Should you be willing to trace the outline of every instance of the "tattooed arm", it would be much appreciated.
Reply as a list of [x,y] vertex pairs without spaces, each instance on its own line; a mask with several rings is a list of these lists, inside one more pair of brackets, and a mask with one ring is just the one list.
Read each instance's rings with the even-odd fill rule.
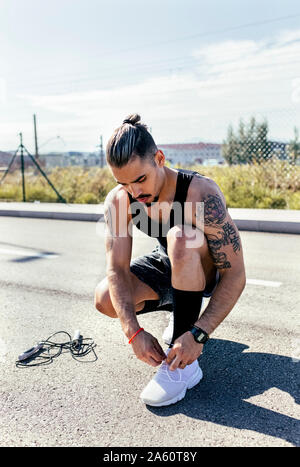
[[223,195],[218,186],[211,180],[205,180],[205,194],[202,194],[201,199],[204,204],[204,232],[214,264],[220,275],[220,281],[206,309],[195,324],[206,331],[210,335],[230,312],[236,303],[244,288],[246,280],[241,241],[237,227],[231,218],[226,208],[226,203]]

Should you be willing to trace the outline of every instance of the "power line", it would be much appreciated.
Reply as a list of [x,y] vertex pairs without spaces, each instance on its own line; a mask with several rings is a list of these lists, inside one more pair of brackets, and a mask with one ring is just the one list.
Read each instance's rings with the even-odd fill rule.
[[[223,33],[225,32],[229,32],[255,26],[269,24],[276,22],[295,18],[300,17],[300,12],[299,14],[280,17],[275,18],[270,20],[266,20],[249,23],[237,26],[229,27],[220,30],[216,30],[202,33],[199,33],[191,35],[159,42],[146,45],[142,46],[142,48],[151,46],[155,45],[159,46],[183,40],[187,40],[196,38],[201,37],[206,37],[210,35]],[[129,50],[137,50],[138,48],[128,49]]]
[[[134,76],[135,78],[154,71],[158,71],[161,75],[162,72],[172,72],[180,69],[183,71],[191,71],[200,66],[202,63],[194,63],[193,66],[187,67],[190,60],[179,63],[171,67],[168,65],[162,68],[161,67],[157,70],[153,67],[148,68],[146,63],[144,64],[144,68],[135,71]],[[273,67],[276,69],[290,65],[292,66],[300,62],[297,60],[293,60],[293,57],[300,57],[297,53],[289,56],[288,59],[279,63],[273,62],[275,63],[261,64],[257,64],[245,67],[244,65],[237,67],[233,70],[226,70],[231,73],[236,73],[243,69],[247,71],[250,70],[260,70]],[[114,78],[115,74],[110,74],[105,76],[102,75],[102,80],[96,77],[85,79],[77,79],[69,81],[64,81],[48,82],[47,86],[62,84],[62,85],[77,84],[87,84],[95,81],[98,85],[110,79],[110,88],[112,83],[110,78]],[[211,63],[210,65],[216,68],[221,65],[230,65],[240,61],[240,59],[231,60]],[[219,71],[217,70],[213,72],[205,73],[205,77],[214,75]],[[129,68],[127,75],[132,76],[131,67],[126,66],[125,68]],[[166,63],[163,61],[157,62],[157,64]],[[34,84],[35,87],[39,87],[40,84]],[[41,82],[40,87],[45,87]],[[122,77],[127,76],[123,74]],[[192,59],[195,62],[195,59]]]
[[249,28],[255,26],[269,24],[290,19],[294,19],[300,17],[300,13],[298,14],[279,17],[268,20],[257,21],[236,26],[231,26],[226,28],[199,33],[194,34],[186,36],[183,36],[163,41],[158,41],[133,47],[134,48],[121,49],[114,51],[108,51],[99,55],[95,55],[94,58],[98,60],[103,57],[117,54],[123,55],[124,53],[138,50],[150,47],[154,47],[182,41],[197,38],[210,36],[216,34],[221,34],[225,32],[231,32],[236,30],[240,30],[245,28]]

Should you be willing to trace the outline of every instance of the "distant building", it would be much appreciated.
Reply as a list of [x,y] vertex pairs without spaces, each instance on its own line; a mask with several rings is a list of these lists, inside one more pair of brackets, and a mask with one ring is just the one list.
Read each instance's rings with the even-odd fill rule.
[[[15,151],[6,152],[0,151],[0,171],[4,173],[7,169],[12,160],[15,153]],[[17,154],[15,158],[13,163],[10,169],[12,171],[21,167],[21,162],[20,153]],[[27,154],[24,154],[24,168],[26,168],[33,164],[32,163],[32,162]]]
[[61,167],[76,166],[87,167],[100,166],[100,155],[95,153],[83,152],[70,151],[65,153],[54,153],[43,154],[39,156],[39,161],[47,168]]
[[38,163],[44,167],[46,168],[63,167],[64,167],[64,155],[60,153],[51,153],[47,154],[40,154],[38,159]]
[[0,151],[0,169],[1,171],[5,171],[7,168],[13,156],[10,153],[6,152]]
[[166,157],[167,161],[169,161],[171,165],[175,166],[178,164],[186,165],[186,166],[195,164],[210,165],[216,165],[225,163],[221,153],[221,144],[213,143],[204,143],[200,142],[198,143],[167,144],[158,145],[158,148],[162,150]]
[[287,159],[288,157],[287,152],[287,148],[288,144],[283,142],[271,141],[269,143],[270,145],[271,153],[277,156],[279,160],[280,159]]

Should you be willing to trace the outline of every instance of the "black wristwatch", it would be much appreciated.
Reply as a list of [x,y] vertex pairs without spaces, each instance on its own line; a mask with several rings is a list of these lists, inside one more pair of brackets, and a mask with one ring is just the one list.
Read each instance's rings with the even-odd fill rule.
[[193,334],[195,341],[198,343],[204,344],[209,338],[209,336],[205,331],[195,325],[190,328],[192,329],[188,330]]

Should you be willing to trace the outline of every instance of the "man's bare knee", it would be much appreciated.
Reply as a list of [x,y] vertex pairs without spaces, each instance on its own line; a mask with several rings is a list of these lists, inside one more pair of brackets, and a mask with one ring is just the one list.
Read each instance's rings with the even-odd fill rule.
[[96,309],[100,312],[112,318],[117,318],[117,315],[113,307],[110,297],[109,291],[105,280],[104,280],[96,287],[95,292],[94,304]]
[[[118,318],[117,313],[116,313],[112,304],[108,287],[107,280],[105,279],[99,283],[95,290],[94,303],[96,309],[100,312],[112,318]],[[144,307],[145,301],[141,301],[135,305],[135,312],[141,311]]]
[[205,255],[207,251],[207,243],[201,231],[191,226],[185,226],[177,225],[169,230],[167,237],[168,247],[168,253],[172,267],[173,285],[175,280],[176,284],[182,284],[185,279],[190,276],[191,273],[197,277],[197,287],[204,291],[206,284],[206,279],[202,261],[205,260]]

